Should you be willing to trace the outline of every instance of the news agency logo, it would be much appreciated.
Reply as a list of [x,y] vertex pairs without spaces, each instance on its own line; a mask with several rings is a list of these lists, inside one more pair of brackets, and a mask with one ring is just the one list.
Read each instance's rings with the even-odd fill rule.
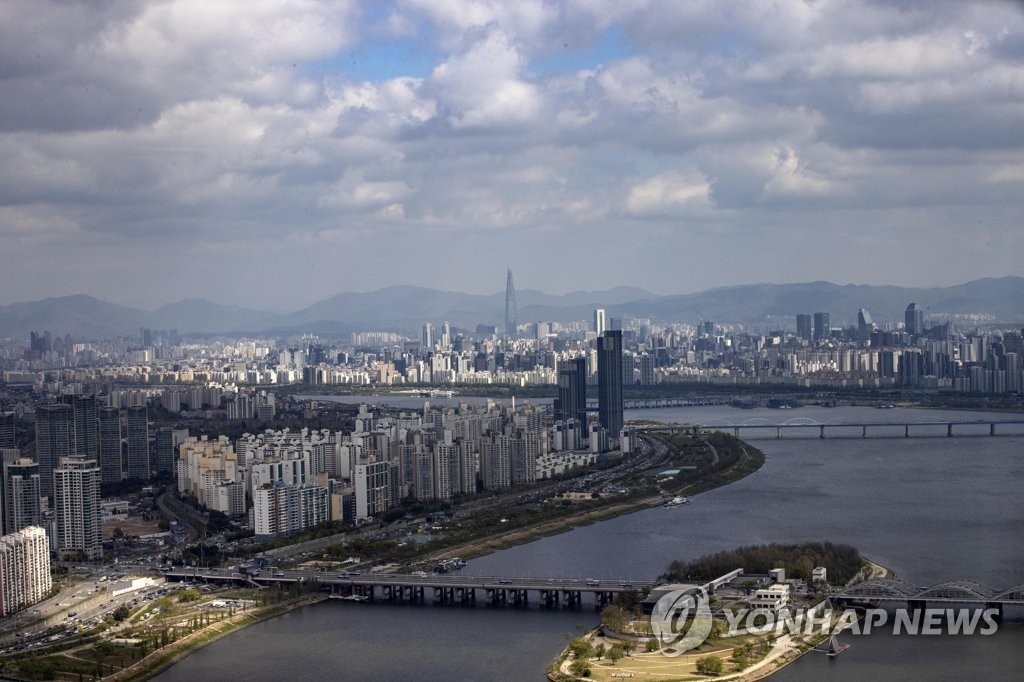
[[652,632],[659,645],[660,652],[666,657],[676,657],[701,645],[710,634],[713,620],[708,601],[707,591],[700,586],[683,590],[676,590],[663,595],[655,605],[650,620]]
[[[721,614],[726,626],[721,637],[751,636],[816,635],[829,636],[841,634],[864,635],[889,627],[893,635],[992,635],[998,630],[1000,613],[997,608],[930,608],[918,609],[898,608],[891,611],[875,608],[860,611],[848,608],[840,612],[834,612],[828,602],[824,601],[808,609],[782,609],[776,612],[761,608],[724,609]],[[676,657],[701,645],[710,635],[713,619],[708,603],[708,594],[702,587],[668,592],[657,601],[651,616],[651,629],[662,655]]]

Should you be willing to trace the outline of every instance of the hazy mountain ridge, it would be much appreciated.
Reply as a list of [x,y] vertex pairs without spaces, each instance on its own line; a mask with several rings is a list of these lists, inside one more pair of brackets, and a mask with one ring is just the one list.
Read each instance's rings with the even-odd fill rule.
[[[505,292],[488,295],[467,294],[412,286],[394,286],[371,292],[346,292],[333,295],[295,312],[282,315],[234,305],[220,305],[204,299],[185,299],[150,312],[111,303],[83,294],[0,306],[0,337],[27,338],[32,329],[84,339],[138,335],[140,327],[178,330],[181,334],[246,332],[282,335],[298,333],[344,334],[355,330],[417,330],[426,320],[438,325],[446,319],[456,326],[473,328],[477,324],[503,325]],[[798,313],[829,312],[833,326],[854,323],[858,308],[867,308],[876,323],[902,320],[905,306],[914,300],[929,314],[987,314],[1002,322],[1019,324],[1024,318],[1024,278],[1011,276],[983,279],[944,288],[918,288],[814,282],[791,284],[754,284],[718,288],[682,295],[659,296],[633,287],[618,287],[602,292],[578,291],[559,296],[528,289],[516,292],[519,322],[589,320],[595,307],[604,307],[612,317],[648,317],[656,321],[760,322],[771,316],[790,318]]]

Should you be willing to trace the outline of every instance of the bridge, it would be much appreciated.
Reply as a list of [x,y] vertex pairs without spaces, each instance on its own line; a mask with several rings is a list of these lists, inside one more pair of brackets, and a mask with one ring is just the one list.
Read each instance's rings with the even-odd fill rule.
[[[681,407],[717,406],[730,404],[730,399],[725,397],[706,397],[704,398],[675,398],[653,399],[628,399],[623,401],[623,407],[628,410],[651,409]],[[597,400],[589,399],[587,405],[587,411],[597,411],[599,406]]]
[[319,586],[330,591],[331,596],[371,602],[377,600],[396,602],[475,605],[478,600],[493,606],[507,605],[526,606],[533,600],[546,608],[579,607],[585,594],[591,596],[596,607],[601,608],[622,593],[652,587],[655,583],[647,580],[476,576],[452,574],[429,574],[425,575],[340,573],[302,570],[279,570],[255,573],[230,570],[183,568],[170,571],[164,575],[168,581],[175,582],[195,580],[220,583],[248,583],[263,587],[315,580]]
[[[679,424],[634,426],[633,431],[640,432],[695,430],[705,430],[732,431],[735,436],[739,437],[741,430],[762,431],[774,431],[777,439],[783,438],[783,430],[798,429],[816,429],[820,438],[826,438],[827,429],[834,433],[842,429],[847,436],[850,429],[860,429],[860,436],[866,439],[869,435],[869,428],[875,430],[875,435],[891,435],[892,429],[902,429],[903,437],[909,438],[913,435],[943,435],[950,437],[957,435],[979,435],[979,428],[983,434],[986,426],[989,436],[997,436],[997,426],[1005,429],[1015,426],[1024,427],[1024,419],[993,420],[989,419],[975,420],[889,421],[865,421],[851,422],[839,419],[822,422],[813,419],[800,417],[781,422],[760,418],[755,418],[740,422],[712,422],[701,424]],[[1012,435],[1024,435],[1024,428],[1017,428]]]
[[1004,590],[999,590],[983,583],[969,580],[960,580],[948,581],[924,588],[896,579],[872,579],[843,588],[831,594],[830,598],[841,603],[845,601],[860,602],[906,602],[910,608],[923,609],[929,604],[975,604],[998,609],[1001,615],[1003,607],[1009,605],[1024,606],[1024,583]]

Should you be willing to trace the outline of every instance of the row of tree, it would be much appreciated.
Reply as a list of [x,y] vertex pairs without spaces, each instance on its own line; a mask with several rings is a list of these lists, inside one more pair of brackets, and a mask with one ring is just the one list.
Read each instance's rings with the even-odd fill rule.
[[714,579],[737,568],[743,568],[746,573],[763,574],[774,568],[784,568],[788,577],[810,580],[813,567],[826,567],[829,581],[835,584],[844,584],[854,577],[865,564],[865,560],[853,546],[828,542],[798,544],[768,544],[742,547],[707,555],[691,561],[676,560],[671,562],[662,578],[669,582],[702,582]]

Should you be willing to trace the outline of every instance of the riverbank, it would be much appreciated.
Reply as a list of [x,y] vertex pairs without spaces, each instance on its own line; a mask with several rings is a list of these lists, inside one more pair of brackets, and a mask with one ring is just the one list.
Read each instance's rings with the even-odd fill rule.
[[[467,559],[486,555],[496,551],[528,543],[541,538],[566,532],[576,528],[628,514],[660,506],[665,503],[665,495],[659,494],[597,508],[580,510],[555,519],[492,535],[486,538],[471,540],[439,550],[423,557],[422,561],[435,561],[455,557]],[[754,447],[749,449],[741,442],[737,443],[742,455],[734,466],[671,492],[671,494],[698,497],[700,493],[715,489],[742,479],[758,470],[764,463],[764,455]],[[719,454],[710,446],[716,461]]]
[[279,603],[213,623],[141,659],[134,664],[102,679],[120,682],[137,682],[152,678],[200,649],[244,628],[294,610],[327,600],[327,596],[322,594],[304,596],[289,602]]

